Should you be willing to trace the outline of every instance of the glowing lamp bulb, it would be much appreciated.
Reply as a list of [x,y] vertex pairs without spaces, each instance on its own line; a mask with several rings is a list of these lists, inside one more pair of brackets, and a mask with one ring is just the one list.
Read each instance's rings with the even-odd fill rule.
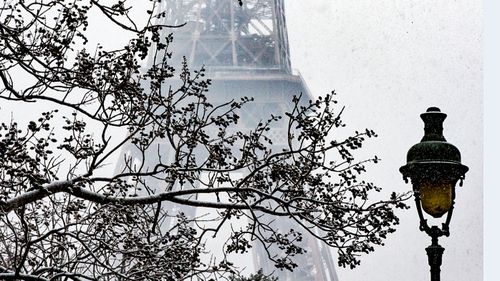
[[425,182],[421,184],[419,191],[421,204],[424,211],[435,218],[439,218],[449,211],[452,205],[452,194],[453,184],[450,182]]

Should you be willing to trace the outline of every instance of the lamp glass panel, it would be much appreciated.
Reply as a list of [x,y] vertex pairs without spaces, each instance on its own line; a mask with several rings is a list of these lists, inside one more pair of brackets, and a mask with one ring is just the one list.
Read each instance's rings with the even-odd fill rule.
[[453,184],[450,182],[442,182],[429,181],[421,183],[419,190],[420,190],[420,199],[423,210],[428,214],[436,218],[442,217],[449,210],[452,205],[452,192]]

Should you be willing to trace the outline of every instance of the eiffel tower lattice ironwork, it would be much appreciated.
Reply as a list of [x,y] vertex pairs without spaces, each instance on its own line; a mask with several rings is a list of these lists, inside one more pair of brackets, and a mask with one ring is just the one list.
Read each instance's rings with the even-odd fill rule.
[[[238,129],[244,131],[261,121],[268,119],[270,115],[282,115],[291,109],[293,95],[301,95],[306,101],[311,97],[306,85],[300,75],[293,73],[291,68],[283,0],[244,0],[241,7],[236,0],[163,0],[158,10],[164,16],[159,18],[162,24],[183,26],[173,30],[174,40],[170,47],[173,56],[171,60],[174,64],[180,65],[184,57],[192,70],[204,66],[206,70],[206,74],[212,81],[209,91],[210,95],[219,101],[236,100],[244,96],[255,97],[255,102],[246,106],[241,115]],[[308,252],[295,260],[299,266],[292,272],[277,270],[267,259],[266,254],[261,250],[253,250],[253,269],[263,268],[265,273],[273,272],[282,281],[338,281],[330,251],[326,245],[321,244],[310,236],[305,235],[303,246]],[[287,125],[284,121],[274,123],[271,132],[274,144],[277,148],[287,142],[288,136]],[[279,219],[274,226],[286,230],[295,227],[287,220]]]

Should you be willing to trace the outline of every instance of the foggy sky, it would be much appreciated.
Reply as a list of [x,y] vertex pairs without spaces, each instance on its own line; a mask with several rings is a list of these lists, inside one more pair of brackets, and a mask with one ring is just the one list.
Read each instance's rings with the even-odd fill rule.
[[[450,1],[371,0],[345,1],[318,0],[308,1],[286,0],[287,23],[290,43],[292,67],[300,71],[313,95],[325,94],[335,89],[339,94],[339,103],[346,105],[343,118],[351,131],[367,128],[374,129],[380,137],[368,141],[363,151],[367,156],[378,155],[383,161],[379,164],[368,167],[368,179],[384,189],[385,194],[395,191],[403,192],[411,189],[410,185],[404,183],[398,169],[405,164],[406,151],[420,140],[423,134],[423,123],[418,115],[431,106],[436,106],[449,115],[444,124],[444,134],[447,140],[458,147],[462,154],[462,162],[469,167],[463,187],[457,187],[456,205],[450,226],[451,236],[440,238],[440,243],[444,248],[441,281],[482,280],[483,207],[483,119],[482,18],[481,1],[462,0]],[[377,247],[375,252],[362,257],[362,264],[354,270],[337,268],[340,281],[417,281],[430,279],[425,249],[430,243],[430,238],[418,229],[419,220],[411,200],[411,210],[399,211],[401,223],[397,228],[397,232],[389,236],[384,247]],[[17,109],[18,116],[30,112],[28,107]],[[101,29],[99,36],[107,36],[111,33]]]
[[[291,52],[292,67],[300,71],[313,95],[323,94],[335,89],[339,94],[339,101],[346,106],[344,119],[352,130],[368,128],[374,129],[379,135],[377,139],[369,141],[364,150],[367,155],[375,154],[382,159],[382,163],[368,168],[369,179],[384,188],[384,192],[410,190],[412,186],[404,183],[398,170],[405,162],[406,153],[411,146],[420,141],[423,134],[423,123],[418,115],[431,106],[436,106],[449,115],[444,124],[444,136],[461,150],[463,163],[470,168],[462,187],[457,187],[456,205],[450,226],[451,236],[439,238],[444,249],[441,281],[482,280],[483,233],[482,206],[483,121],[482,82],[482,18],[481,1],[460,0],[454,1],[411,1],[381,0],[339,1],[317,0],[312,1],[286,1],[287,21]],[[401,223],[386,241],[386,246],[376,248],[375,252],[363,257],[361,266],[353,270],[338,268],[339,281],[378,281],[397,280],[404,281],[429,280],[429,269],[425,249],[431,242],[429,237],[418,229],[419,220],[411,200],[411,210],[399,211]]]

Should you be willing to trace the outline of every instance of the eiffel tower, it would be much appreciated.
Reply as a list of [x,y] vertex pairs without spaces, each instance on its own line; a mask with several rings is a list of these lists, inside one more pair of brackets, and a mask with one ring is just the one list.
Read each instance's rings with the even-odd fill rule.
[[[173,64],[180,65],[185,57],[191,70],[205,66],[206,76],[213,81],[209,89],[210,96],[214,96],[216,101],[237,100],[244,96],[256,98],[254,103],[246,105],[238,123],[239,130],[244,131],[254,127],[259,121],[268,119],[272,114],[284,116],[284,113],[291,110],[293,96],[302,94],[303,100],[309,100],[311,96],[307,87],[301,76],[292,72],[289,51],[283,0],[244,0],[241,7],[236,0],[167,0],[161,2],[159,9],[164,15],[158,24],[177,25],[184,25],[180,28],[173,30],[174,42],[170,47]],[[310,236],[304,235],[304,247],[307,253],[295,259],[299,267],[292,272],[277,270],[267,259],[266,252],[253,250],[253,269],[262,268],[265,273],[273,273],[282,281],[338,281],[330,251],[326,245],[321,244]],[[288,142],[287,122],[275,122],[270,135],[277,149]],[[278,220],[273,226],[287,230],[294,227],[286,220]]]

